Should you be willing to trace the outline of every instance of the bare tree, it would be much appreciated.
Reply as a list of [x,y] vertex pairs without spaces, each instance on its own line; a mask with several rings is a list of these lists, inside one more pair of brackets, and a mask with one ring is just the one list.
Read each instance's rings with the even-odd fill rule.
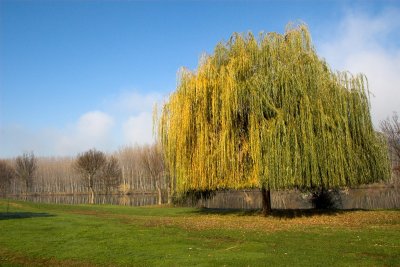
[[114,189],[118,187],[121,183],[122,179],[122,172],[118,161],[116,157],[112,156],[107,160],[107,161],[103,167],[101,178],[101,181],[107,195],[109,193]]
[[145,191],[145,185],[143,182],[143,173],[140,166],[140,155],[141,149],[137,145],[134,147],[125,147],[120,149],[116,154],[117,158],[118,158],[122,168],[123,190],[126,193],[134,191]]
[[33,152],[29,153],[25,153],[21,156],[16,157],[16,165],[15,169],[17,177],[21,179],[25,184],[26,189],[26,193],[31,191],[33,184],[35,173],[37,169],[37,160],[33,153]]
[[106,155],[102,152],[94,149],[85,152],[81,154],[79,154],[74,164],[75,169],[81,174],[84,181],[90,192],[90,203],[93,204],[94,202],[94,187],[95,181],[101,178],[102,173],[103,169],[107,162]]
[[387,138],[389,146],[390,154],[392,160],[392,164],[394,172],[398,175],[400,174],[400,122],[399,117],[397,113],[393,113],[392,117],[385,120],[381,122],[380,126],[382,131],[385,135]]
[[5,196],[8,192],[11,184],[12,179],[15,177],[15,170],[4,160],[0,160],[0,193]]
[[151,179],[156,188],[158,192],[158,204],[162,204],[162,192],[161,188],[162,184],[162,180],[165,176],[164,165],[160,147],[156,144],[151,146],[144,146],[142,152],[141,163],[145,171],[147,176]]

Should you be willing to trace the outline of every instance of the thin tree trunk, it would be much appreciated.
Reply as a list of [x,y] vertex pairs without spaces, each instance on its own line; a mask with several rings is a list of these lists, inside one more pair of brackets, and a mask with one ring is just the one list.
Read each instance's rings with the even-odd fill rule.
[[26,187],[25,195],[28,195],[29,189],[29,184],[28,180],[25,181]]
[[158,193],[158,205],[162,205],[162,193],[160,185],[156,182],[156,186]]
[[262,198],[262,213],[265,217],[266,216],[270,215],[272,209],[271,208],[271,201],[270,188],[266,189],[265,186],[262,186],[261,190]]
[[89,204],[94,204],[94,191],[92,185],[90,188],[90,197]]
[[167,203],[168,205],[172,204],[172,196],[170,187],[168,185],[167,194],[168,194],[167,199]]
[[91,175],[88,176],[89,187],[90,195],[89,204],[94,204],[94,197],[93,182]]

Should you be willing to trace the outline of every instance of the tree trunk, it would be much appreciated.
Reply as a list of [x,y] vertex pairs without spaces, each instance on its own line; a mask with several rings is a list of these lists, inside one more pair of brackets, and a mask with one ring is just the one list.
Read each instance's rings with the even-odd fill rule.
[[266,189],[265,186],[262,186],[261,190],[262,198],[262,213],[265,217],[266,216],[270,215],[272,209],[271,208],[271,201],[270,188]]
[[161,188],[156,181],[156,186],[158,193],[158,205],[162,205],[162,193]]
[[88,178],[89,189],[90,193],[89,204],[94,204],[94,193],[93,186],[93,182],[92,178],[93,179],[91,175],[89,175]]
[[94,192],[93,187],[90,187],[90,195],[89,204],[94,204]]
[[25,196],[26,194],[27,196],[30,191],[30,187],[28,177],[25,181],[26,188],[25,192]]
[[170,187],[168,185],[167,194],[168,194],[167,199],[167,203],[168,205],[172,204],[172,196]]

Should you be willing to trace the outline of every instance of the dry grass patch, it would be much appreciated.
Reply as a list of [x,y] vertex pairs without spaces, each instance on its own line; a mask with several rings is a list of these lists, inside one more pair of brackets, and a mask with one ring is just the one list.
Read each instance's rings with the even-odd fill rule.
[[[215,229],[213,228],[228,229],[253,230],[268,232],[282,230],[290,230],[296,228],[306,228],[310,226],[340,227],[353,228],[373,227],[376,226],[382,227],[383,225],[387,226],[400,228],[400,217],[398,212],[382,211],[353,211],[351,212],[346,212],[335,215],[316,215],[308,217],[283,218],[281,217],[244,216],[224,215],[202,215],[191,217],[178,218],[173,221],[175,224],[183,228],[192,230]],[[168,223],[172,220],[167,220],[163,223]]]
[[90,215],[106,219],[120,219],[123,224],[135,224],[147,227],[177,227],[189,230],[223,229],[238,230],[253,230],[267,232],[297,229],[305,229],[311,226],[319,226],[331,228],[339,228],[392,227],[400,230],[400,213],[397,211],[340,211],[329,213],[306,211],[302,212],[298,211],[293,216],[293,211],[279,211],[272,216],[264,217],[258,213],[250,215],[226,214],[208,214],[201,211],[197,213],[181,216],[152,216],[117,214],[107,212],[91,211],[74,211],[73,214]]

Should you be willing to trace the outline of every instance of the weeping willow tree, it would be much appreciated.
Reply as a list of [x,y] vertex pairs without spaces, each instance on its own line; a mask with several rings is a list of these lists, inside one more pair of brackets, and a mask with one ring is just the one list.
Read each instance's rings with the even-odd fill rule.
[[312,44],[308,29],[304,24],[296,27],[289,27],[284,34],[272,33],[260,34],[259,39],[250,34],[234,34],[227,43],[219,43],[212,54],[202,58],[196,71],[181,70],[177,88],[162,107],[157,123],[158,134],[172,178],[178,192],[230,189],[260,188],[263,196],[263,210],[266,214],[271,209],[270,190],[297,188],[303,189],[320,187],[327,188],[347,186],[374,182],[390,177],[390,171],[386,143],[374,130],[371,122],[367,79],[362,75],[352,75],[346,72],[332,72],[324,60],[318,57]]

